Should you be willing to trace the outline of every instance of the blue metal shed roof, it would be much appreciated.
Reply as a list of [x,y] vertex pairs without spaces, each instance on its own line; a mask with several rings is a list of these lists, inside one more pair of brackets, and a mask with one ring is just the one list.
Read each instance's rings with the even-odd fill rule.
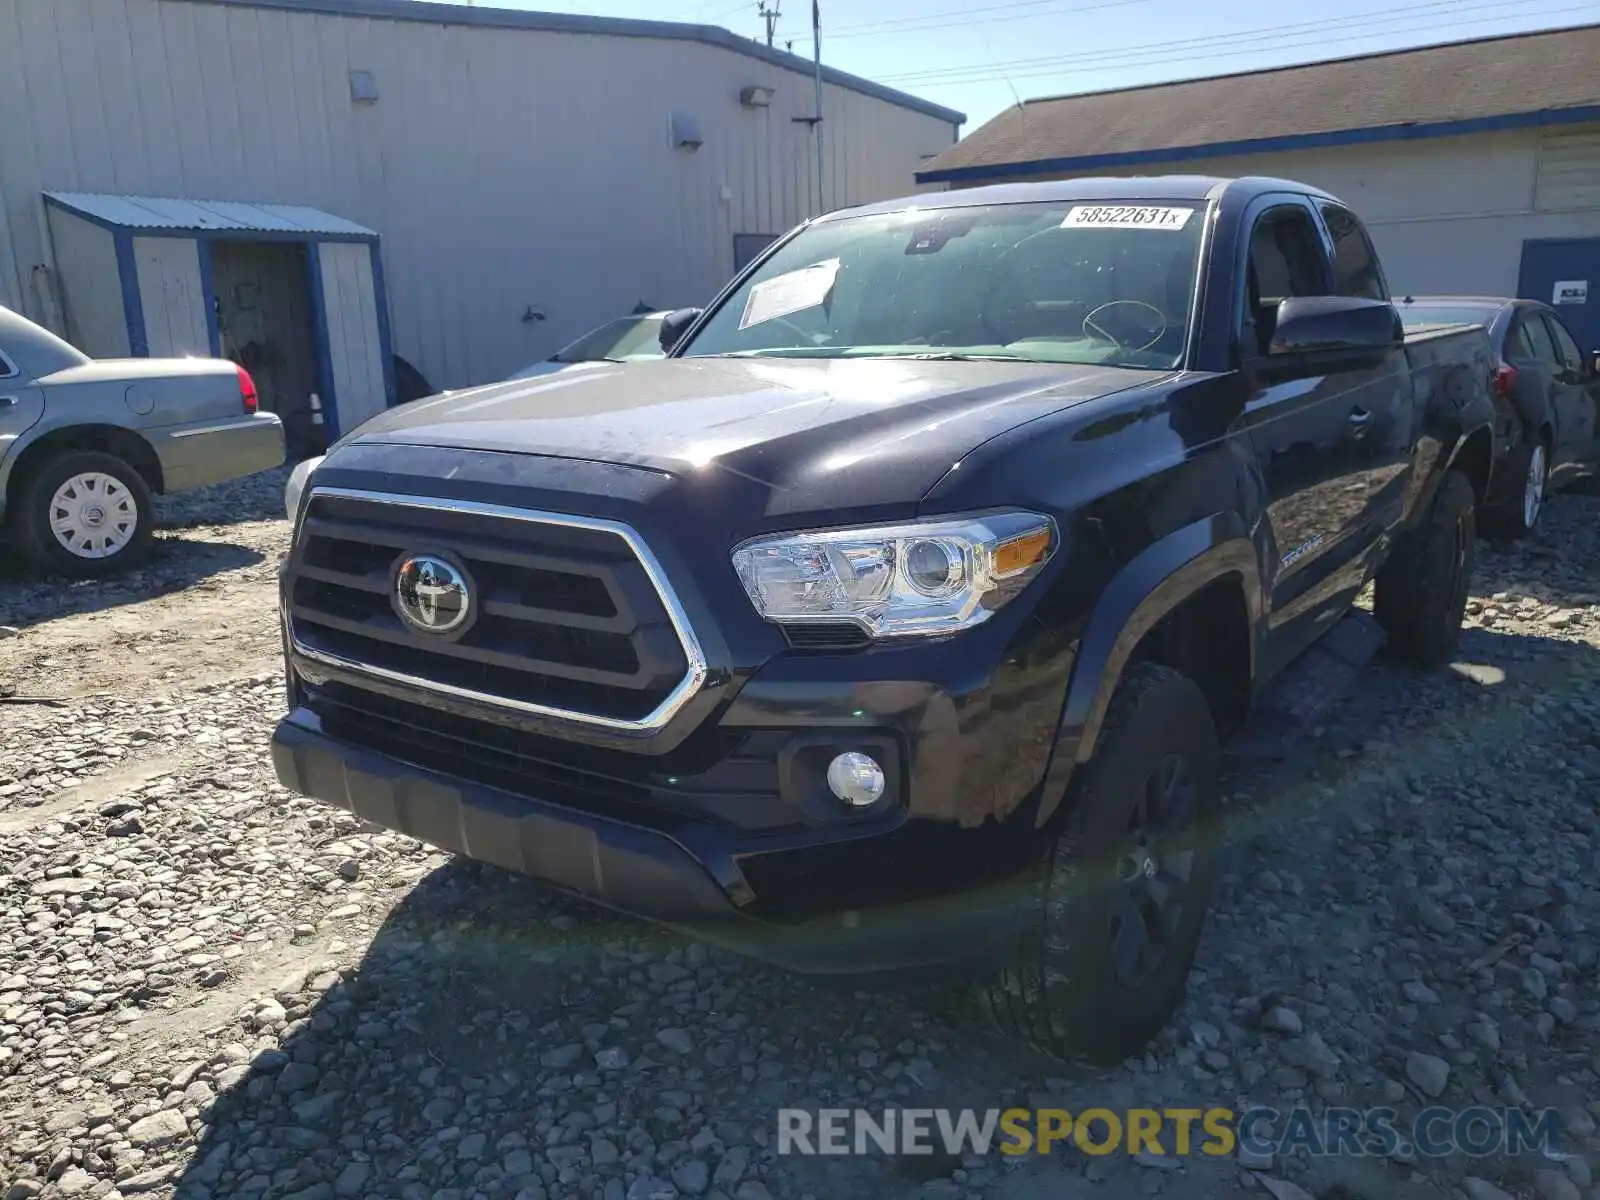
[[378,238],[376,232],[343,218],[306,206],[65,192],[45,192],[46,197],[59,206],[101,224],[125,229],[202,233],[233,232],[318,235],[342,238]]

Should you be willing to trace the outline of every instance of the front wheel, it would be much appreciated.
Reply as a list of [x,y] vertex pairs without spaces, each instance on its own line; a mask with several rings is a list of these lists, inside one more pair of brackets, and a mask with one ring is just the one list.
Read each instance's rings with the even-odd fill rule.
[[1218,862],[1216,818],[1220,804],[1218,737],[1207,702],[1195,683],[1174,669],[1149,663],[1131,666],[1117,686],[1095,755],[1072,786],[1068,810],[1027,899],[1030,908],[1011,958],[985,989],[986,1006],[1004,1032],[1059,1058],[1111,1064],[1141,1051],[1160,1030],[1181,1001],[1203,926]]
[[148,488],[135,468],[113,455],[96,451],[75,451],[51,458],[29,473],[18,490],[16,510],[11,514],[17,544],[27,557],[43,570],[82,577],[108,574],[125,568],[143,558],[153,535],[153,512]]
[[1397,541],[1375,581],[1374,615],[1388,635],[1388,650],[1399,658],[1426,669],[1446,665],[1457,647],[1475,559],[1476,539],[1475,492],[1464,474],[1452,469],[1441,482],[1424,522]]

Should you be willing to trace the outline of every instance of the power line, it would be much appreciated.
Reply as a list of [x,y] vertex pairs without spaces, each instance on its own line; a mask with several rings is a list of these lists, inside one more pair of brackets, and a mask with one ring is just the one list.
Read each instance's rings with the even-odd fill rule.
[[[1281,42],[1282,34],[1309,34],[1317,31],[1289,27],[1226,39],[1223,45],[1236,45],[1239,41],[1270,42],[1270,47],[1254,45],[1231,49],[1211,49],[1211,45],[1188,45],[1181,43],[1161,43],[1121,50],[1002,63],[998,72],[985,67],[964,67],[880,77],[885,81],[907,86],[949,86],[1008,78],[1029,78],[1072,73],[1078,64],[1142,67],[1200,59],[1205,61],[1261,53],[1263,49],[1290,49],[1367,40],[1377,35],[1368,31],[1336,37],[1319,36],[1303,41]],[[1387,31],[1393,33],[1416,34],[1503,21],[1508,18],[1504,15]],[[1543,11],[1534,15],[1545,18],[1573,12],[1593,12],[1593,3]],[[1341,28],[1368,28],[1393,21],[1382,20],[1362,23],[1341,22]],[[1176,55],[1152,58],[1174,48],[1182,51]],[[1445,14],[1423,14],[1423,19]],[[1463,7],[1456,12],[1473,11]]]
[[[1041,66],[1085,62],[1121,62],[1174,51],[1201,52],[1216,46],[1228,48],[1244,43],[1277,42],[1284,36],[1303,36],[1324,31],[1363,30],[1393,23],[1435,19],[1484,8],[1495,9],[1506,7],[1506,0],[1475,0],[1463,5],[1459,0],[1424,0],[1424,2],[1378,12],[1371,12],[1336,18],[1290,23],[1243,32],[1208,35],[1129,46],[1117,49],[1079,52],[1005,61],[995,65],[1001,69],[1027,69]],[[897,79],[938,78],[979,71],[979,66],[930,69],[890,76]]]
[[716,0],[712,0],[695,10],[697,20],[708,22],[720,22],[745,11],[750,7],[749,0],[742,0],[732,7],[726,7],[708,16],[699,16],[708,8],[712,7]]
[[[1276,39],[1286,33],[1297,35],[1323,29],[1364,28],[1374,24],[1437,17],[1444,14],[1429,10],[1448,9],[1460,5],[1461,0],[1423,0],[1423,2],[1381,10],[1259,28],[1252,32],[1234,32],[1147,43],[1111,50],[1097,50],[1002,61],[994,65],[1000,69],[1023,68],[1045,64],[1082,61],[1102,61],[1108,58],[1122,59],[1160,51],[1199,48]],[[909,79],[924,76],[940,76],[953,72],[978,70],[978,67],[931,69],[892,75],[887,78]],[[1502,7],[1508,0],[1472,0],[1477,7]]]
[[[731,8],[719,3],[719,0],[706,0],[706,2],[699,5],[692,10],[693,15],[698,19],[705,20],[719,20],[732,15],[749,7],[749,0],[742,0]],[[703,16],[707,10],[717,6],[719,12],[710,16]]]
[[1146,0],[1115,0],[1083,6],[1076,5],[1059,10],[1061,0],[1011,0],[1007,3],[977,8],[944,11],[906,18],[887,19],[841,26],[835,37],[866,37],[952,26],[983,23],[987,18],[954,21],[943,24],[930,23],[945,17],[970,17],[974,15],[1037,8],[1046,10],[1035,13],[1024,13],[1010,19],[1024,19],[1037,16],[1066,15],[1149,2]]

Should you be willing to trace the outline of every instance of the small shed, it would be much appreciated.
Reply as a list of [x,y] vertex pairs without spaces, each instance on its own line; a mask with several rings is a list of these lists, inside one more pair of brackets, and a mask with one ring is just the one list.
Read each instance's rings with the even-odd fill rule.
[[[378,233],[355,223],[310,207],[46,191],[45,206],[69,340],[93,357],[213,355],[241,362],[257,381],[263,409],[281,415],[293,448],[310,451],[394,403],[393,360]],[[314,426],[312,395],[320,398],[324,429]]]

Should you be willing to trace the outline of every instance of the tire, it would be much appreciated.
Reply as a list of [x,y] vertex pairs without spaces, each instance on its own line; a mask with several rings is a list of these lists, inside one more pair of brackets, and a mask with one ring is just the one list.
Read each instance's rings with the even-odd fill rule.
[[1451,470],[1441,482],[1424,523],[1398,540],[1376,578],[1375,617],[1388,634],[1388,651],[1396,658],[1430,670],[1447,664],[1457,646],[1475,558],[1476,539],[1474,490],[1462,472]]
[[1508,455],[1500,469],[1511,483],[1503,489],[1503,503],[1485,508],[1480,515],[1479,525],[1486,534],[1496,538],[1521,539],[1530,535],[1536,527],[1548,493],[1550,462],[1550,446],[1548,435],[1542,433],[1525,441]]
[[[1198,686],[1171,667],[1140,663],[1127,670],[1115,691],[1096,753],[1074,781],[1064,815],[1026,897],[1021,932],[1007,962],[984,989],[983,1004],[1004,1033],[1054,1057],[1109,1065],[1141,1051],[1166,1023],[1181,1001],[1202,930],[1218,865],[1219,747],[1211,712]],[[1165,880],[1187,879],[1169,891],[1182,905],[1156,924],[1166,932],[1144,944],[1157,954],[1153,961],[1119,967],[1117,931],[1150,933],[1152,921],[1135,919],[1130,900]],[[1153,847],[1140,850],[1129,830],[1141,814],[1149,815],[1173,759],[1184,763],[1187,811]]]
[[[82,577],[107,575],[128,568],[144,558],[152,541],[154,520],[150,492],[142,477],[131,465],[113,455],[96,451],[71,451],[49,459],[30,471],[19,486],[11,516],[14,538],[21,552],[43,571]],[[58,536],[57,525],[62,524],[64,532]]]

